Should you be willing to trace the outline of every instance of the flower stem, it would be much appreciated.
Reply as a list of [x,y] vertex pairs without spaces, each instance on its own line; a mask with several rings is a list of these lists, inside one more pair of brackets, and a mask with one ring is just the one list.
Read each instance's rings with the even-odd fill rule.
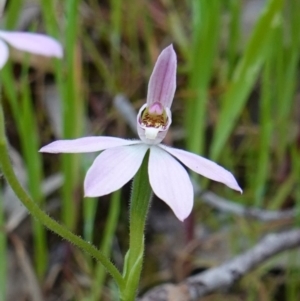
[[82,239],[57,222],[40,209],[35,202],[31,199],[18,180],[11,165],[7,145],[4,124],[4,117],[2,107],[0,103],[0,163],[2,172],[16,195],[31,214],[35,218],[45,226],[63,238],[85,251],[99,261],[104,266],[114,279],[121,290],[125,284],[121,274],[108,258],[101,253],[96,247]]
[[142,268],[144,253],[144,234],[147,215],[152,196],[152,192],[148,176],[148,163],[149,153],[147,153],[140,168],[133,181],[133,187],[130,205],[130,228],[129,249],[125,259],[123,275],[126,283],[124,291],[121,291],[121,301],[131,301],[135,300],[136,295]]

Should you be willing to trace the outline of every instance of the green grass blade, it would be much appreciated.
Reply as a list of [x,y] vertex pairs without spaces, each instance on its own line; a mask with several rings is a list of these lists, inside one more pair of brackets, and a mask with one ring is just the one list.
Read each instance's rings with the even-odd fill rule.
[[238,50],[240,40],[241,14],[241,10],[242,2],[240,1],[234,0],[230,0],[229,3],[230,15],[229,28],[228,49],[228,54],[227,52],[228,60],[228,74],[227,78],[231,78],[231,77],[233,73],[237,58],[238,58]]
[[120,51],[121,49],[121,44],[122,22],[123,18],[122,11],[122,5],[123,1],[119,0],[110,0],[112,9],[111,12],[110,36],[111,48],[111,55],[113,66],[113,72],[118,73],[121,67],[120,62],[121,64],[121,55]]
[[258,157],[252,163],[256,164],[255,182],[254,186],[255,196],[255,206],[258,207],[262,206],[263,202],[263,198],[265,194],[266,190],[266,183],[269,176],[270,159],[271,141],[273,130],[272,106],[272,102],[274,94],[272,93],[273,89],[272,80],[274,72],[273,63],[274,65],[274,56],[269,55],[266,61],[262,74],[262,83],[260,105],[260,125],[259,140]]
[[[29,191],[33,199],[43,207],[45,201],[41,190],[43,174],[42,169],[42,159],[41,155],[38,151],[40,148],[39,132],[37,127],[36,114],[33,107],[33,101],[30,96],[28,77],[24,75],[22,86],[21,105],[19,109],[19,117],[21,120],[21,126],[19,129],[21,137],[21,143],[28,175],[28,185]],[[46,229],[41,224],[34,220],[33,221],[33,226],[35,241],[35,262],[38,276],[42,277],[46,271],[47,263],[47,253],[48,255],[46,236]]]
[[280,14],[282,9],[283,1],[281,0],[270,0],[267,4],[259,18],[242,57],[234,73],[232,80],[229,84],[228,89],[223,98],[222,102],[222,106],[215,132],[211,148],[211,158],[216,160],[219,156],[234,127],[239,116],[246,103],[248,96],[256,81],[261,67],[265,60],[267,53],[267,47],[270,40],[270,36],[280,20]]
[[[276,74],[278,75],[277,80],[277,84],[276,86],[278,90],[276,103],[277,105],[277,127],[280,144],[278,148],[278,161],[282,160],[289,143],[289,135],[285,134],[290,131],[290,121],[293,114],[293,108],[294,96],[298,80],[298,64],[300,57],[300,37],[299,33],[300,27],[299,13],[300,9],[300,5],[299,1],[291,1],[286,3],[285,20],[285,27],[278,34],[282,35],[278,41],[281,50],[278,54],[277,59],[277,67]],[[287,36],[286,32],[290,33]]]
[[7,1],[7,7],[5,13],[5,27],[7,30],[11,30],[14,29],[17,23],[20,16],[21,10],[23,6],[24,2],[25,1],[19,0],[15,0],[13,1]]
[[[35,114],[29,90],[29,84],[27,80],[27,75],[23,73],[22,92],[20,98],[15,87],[15,83],[12,72],[11,65],[8,63],[1,73],[4,86],[4,91],[8,99],[19,135],[21,144],[22,152],[25,162],[28,180],[28,184],[29,192],[36,202],[37,202],[43,207],[44,201],[41,189],[42,185],[42,163],[40,154],[38,152],[40,145]],[[43,276],[46,270],[47,262],[47,253],[46,230],[38,223],[33,220],[34,243],[35,253],[35,264],[37,273],[39,277]]]
[[190,58],[189,66],[190,70],[189,77],[189,83],[188,88],[192,96],[191,97],[186,105],[186,110],[185,114],[187,138],[187,148],[192,151],[198,153],[203,153],[205,141],[204,135],[206,124],[206,106],[208,98],[208,90],[213,70],[213,64],[217,49],[220,25],[221,13],[221,4],[220,0],[204,1],[193,0],[193,43]]
[[[63,108],[63,135],[65,139],[75,138],[82,135],[83,129],[83,106],[81,86],[81,69],[80,62],[76,56],[78,53],[77,40],[79,32],[78,19],[79,0],[70,0],[65,2],[66,18],[67,21],[65,31],[66,38],[65,43],[66,48],[65,55],[65,67],[68,73],[64,87]],[[75,155],[62,155],[62,161],[63,171],[65,180],[65,184],[62,189],[63,202],[62,211],[62,218],[64,222],[70,229],[74,229],[77,217],[76,204],[74,200],[74,193],[79,180],[80,168],[79,156]]]
[[96,213],[97,211],[98,199],[94,198],[85,198],[83,204],[83,213],[84,223],[83,227],[84,238],[86,241],[93,242],[94,229]]
[[[114,192],[112,196],[109,212],[107,219],[106,224],[101,243],[100,249],[104,255],[110,256],[108,255],[111,254],[112,248],[113,239],[115,234],[118,222],[120,211],[120,204],[121,190],[117,190],[119,191]],[[100,300],[102,292],[103,286],[107,273],[100,264],[97,263],[95,273],[95,281],[93,282],[92,291],[91,296],[92,294],[92,301]]]
[[[82,93],[82,81],[81,58],[79,48],[77,44],[77,39],[80,34],[79,17],[79,0],[69,0],[62,3],[54,1],[42,1],[42,7],[43,15],[45,19],[47,28],[54,36],[58,35],[59,29],[57,19],[57,12],[56,8],[62,4],[66,13],[63,34],[65,50],[64,59],[56,63],[55,70],[59,88],[60,95],[62,100],[62,110],[63,138],[69,139],[81,136],[83,132],[83,115],[85,111]],[[74,229],[76,223],[78,202],[75,199],[75,194],[80,176],[80,155],[62,155],[62,161],[61,161],[65,182],[62,191],[62,220],[70,229]],[[61,72],[65,69],[65,73]]]

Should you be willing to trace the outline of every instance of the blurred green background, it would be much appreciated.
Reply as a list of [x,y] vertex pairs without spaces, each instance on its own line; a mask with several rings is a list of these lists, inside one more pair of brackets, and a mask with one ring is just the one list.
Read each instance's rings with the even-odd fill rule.
[[[97,244],[120,268],[128,241],[128,201],[131,185],[127,185],[118,193],[99,199],[83,199],[82,185],[85,173],[97,154],[73,155],[54,155],[37,153],[40,147],[56,139],[80,137],[86,135],[103,135],[132,138],[136,136],[126,120],[126,113],[115,104],[117,98],[125,108],[127,99],[136,111],[146,102],[147,83],[157,57],[162,49],[172,42],[178,57],[177,89],[173,106],[173,124],[164,142],[197,153],[214,160],[228,169],[235,175],[244,191],[242,196],[222,185],[194,177],[200,186],[237,204],[270,210],[300,209],[300,130],[299,66],[300,44],[300,0],[260,0],[134,0],[130,1],[114,0],[98,1],[94,0],[34,1],[8,0],[1,23],[1,29],[44,32],[58,39],[64,45],[64,58],[59,61],[21,54],[15,50],[11,52],[11,60],[0,73],[3,100],[6,114],[8,139],[11,145],[11,158],[18,176],[36,202],[51,215],[87,240]],[[86,255],[46,230],[26,213],[3,180],[0,209],[0,301],[40,300],[74,300],[78,301],[117,300],[115,287],[102,268]],[[154,198],[149,218],[144,272],[141,283],[141,291],[166,281],[180,281],[195,271],[217,265],[248,249],[265,234],[298,225],[299,219],[297,213],[293,219],[264,222],[220,211],[202,202],[201,194],[196,194],[193,214],[185,224],[181,224],[163,203]],[[295,301],[300,299],[300,252],[294,251],[278,257],[245,277],[238,285],[228,292],[211,296],[207,300],[280,300]]]

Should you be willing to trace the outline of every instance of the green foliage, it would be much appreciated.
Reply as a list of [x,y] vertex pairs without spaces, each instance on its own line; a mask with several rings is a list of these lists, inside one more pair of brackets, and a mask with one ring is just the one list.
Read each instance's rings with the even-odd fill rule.
[[[243,197],[219,185],[207,186],[220,194],[243,204],[275,210],[300,205],[299,170],[299,115],[296,111],[299,76],[300,38],[300,0],[270,0],[265,3],[247,35],[243,28],[244,16],[244,6],[240,0],[146,1],[132,1],[110,0],[105,5],[95,0],[41,1],[42,23],[46,32],[60,40],[64,46],[64,60],[53,61],[52,69],[58,88],[61,105],[62,135],[64,139],[97,134],[132,136],[112,107],[112,100],[117,93],[122,92],[130,98],[135,108],[139,108],[146,98],[146,85],[156,57],[164,46],[173,43],[179,59],[178,87],[174,104],[174,128],[184,129],[184,139],[178,142],[174,133],[174,144],[185,144],[189,150],[216,160],[235,174],[244,190]],[[43,142],[49,140],[51,129],[41,129],[44,112],[37,108],[34,96],[28,86],[31,79],[27,61],[21,67],[21,75],[16,78],[11,61],[1,72],[1,83],[3,87],[3,100],[7,105],[7,110],[13,120],[21,153],[26,166],[29,193],[42,209],[47,205],[41,189],[44,175],[61,170],[65,181],[59,196],[61,208],[60,220],[69,228],[81,233],[87,241],[99,243],[104,254],[111,254],[120,211],[120,193],[111,196],[109,213],[102,228],[95,230],[97,212],[103,208],[101,202],[95,199],[82,200],[82,180],[89,165],[80,155],[62,155],[56,165],[44,170],[46,158],[37,152]],[[35,268],[42,282],[47,267],[49,248],[45,230],[40,224],[33,220]],[[85,292],[84,300],[98,300],[106,287],[105,271],[91,261],[86,259],[91,281],[91,294]],[[7,29],[15,29],[21,13],[21,0],[8,1],[4,22]],[[0,231],[0,301],[5,276],[6,242],[4,232]],[[94,112],[88,112],[87,107],[94,95],[103,101],[97,124],[87,125]],[[286,301],[297,301],[296,291],[299,286],[299,278],[291,271]],[[247,224],[240,228],[239,236],[250,237],[252,241],[259,237],[264,227],[257,225],[250,229]],[[257,278],[248,285],[249,300],[257,297]],[[4,216],[0,205],[0,223],[4,225]],[[234,253],[240,251],[239,246],[235,241]],[[40,28],[36,23],[32,28]]]

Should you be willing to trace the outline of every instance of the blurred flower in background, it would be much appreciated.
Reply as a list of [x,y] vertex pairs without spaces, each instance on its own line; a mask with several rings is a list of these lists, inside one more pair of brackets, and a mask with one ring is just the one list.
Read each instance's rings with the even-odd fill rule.
[[62,47],[60,43],[54,39],[46,35],[35,33],[20,32],[0,31],[0,69],[4,66],[8,59],[9,55],[9,48],[6,43],[19,50],[35,54],[44,56],[61,58],[63,55],[63,51]]

